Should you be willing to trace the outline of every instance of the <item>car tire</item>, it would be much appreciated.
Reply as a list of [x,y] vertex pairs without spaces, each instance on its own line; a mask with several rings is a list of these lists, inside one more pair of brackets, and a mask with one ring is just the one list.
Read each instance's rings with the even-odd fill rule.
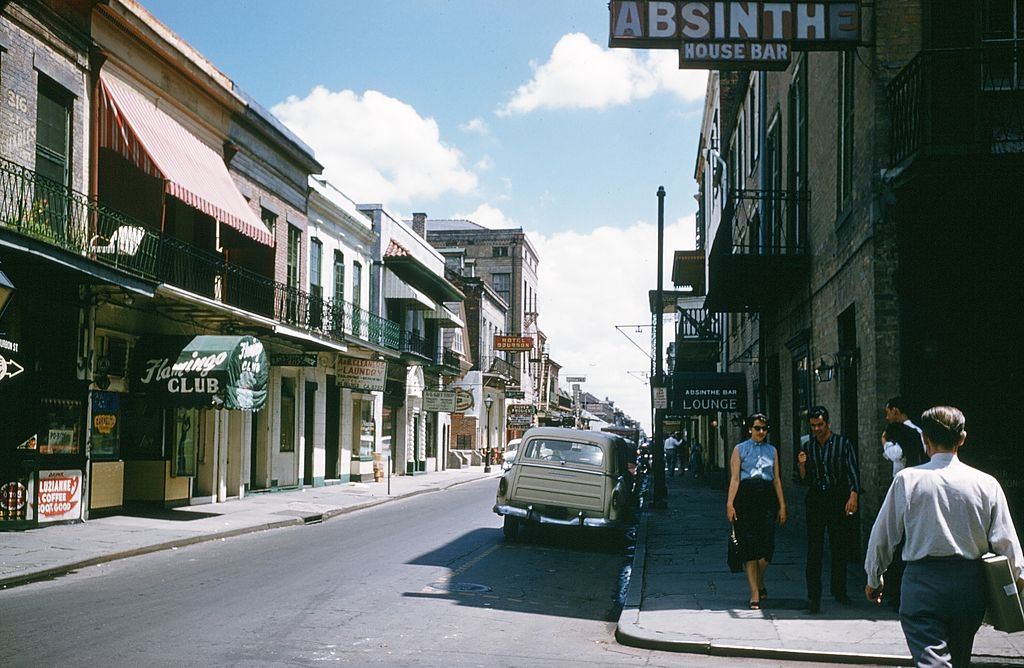
[[513,541],[517,538],[520,528],[520,523],[518,518],[506,515],[504,518],[503,530],[503,534],[506,540]]

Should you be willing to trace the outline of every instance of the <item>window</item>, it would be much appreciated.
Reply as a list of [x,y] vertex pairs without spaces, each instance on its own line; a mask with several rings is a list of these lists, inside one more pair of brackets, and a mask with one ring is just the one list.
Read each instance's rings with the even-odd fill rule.
[[66,188],[70,188],[70,160],[72,95],[53,81],[40,74],[38,88],[36,139],[36,173]]
[[272,233],[276,231],[276,226],[278,217],[276,213],[264,207],[261,207],[261,220],[268,228]]
[[353,292],[352,297],[352,303],[357,309],[361,307],[361,301],[362,289],[361,285],[362,281],[362,266],[359,262],[354,262],[352,272],[352,288]]
[[807,71],[808,61],[805,56],[798,64],[789,88],[788,156],[787,160],[789,188],[797,198],[789,207],[787,225],[787,241],[790,246],[801,247],[805,241],[807,217],[806,199],[808,167],[807,158],[808,117],[807,100]]
[[334,284],[333,295],[336,302],[345,301],[345,260],[342,252],[334,250],[333,276]]
[[323,299],[322,274],[322,256],[323,246],[321,241],[313,237],[310,241],[309,269],[310,273],[310,326],[318,328],[322,325],[324,304]]
[[508,257],[508,247],[502,246],[496,246],[492,248],[492,257]]
[[750,86],[748,92],[746,109],[747,121],[746,125],[747,129],[748,145],[747,152],[749,156],[748,173],[752,173],[757,163],[759,156],[761,127],[759,91],[760,74],[755,73],[751,78]]
[[511,304],[511,274],[507,273],[496,273],[492,275],[492,288],[509,304]]
[[301,230],[289,223],[288,228],[286,282],[287,290],[286,310],[285,317],[288,322],[292,323],[296,322],[298,313],[298,300],[300,251],[301,243]]
[[854,74],[854,62],[855,52],[851,50],[839,53],[838,58],[839,69],[837,78],[838,88],[837,176],[837,210],[841,213],[848,209],[852,193],[853,140]]
[[1024,6],[1024,0],[986,0],[984,7],[982,44],[986,49],[983,57],[984,67],[984,88],[988,90],[1010,90],[1024,88]]
[[768,253],[777,253],[786,249],[790,244],[790,240],[783,238],[780,221],[783,201],[781,166],[781,147],[778,115],[776,114],[769,127],[766,137],[765,170],[767,183],[765,187],[769,194],[764,210],[765,220],[764,232],[765,236],[763,241]]

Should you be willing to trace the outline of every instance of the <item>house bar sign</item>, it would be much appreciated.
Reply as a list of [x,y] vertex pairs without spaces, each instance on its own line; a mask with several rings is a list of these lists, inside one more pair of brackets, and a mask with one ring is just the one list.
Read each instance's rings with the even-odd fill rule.
[[451,413],[456,411],[457,403],[457,394],[455,390],[423,389],[422,406],[424,411],[433,412],[444,412]]
[[384,391],[387,369],[387,362],[383,360],[343,357],[338,356],[335,366],[336,384],[342,387],[365,391]]
[[842,50],[855,48],[861,41],[861,13],[859,1],[823,0],[807,2],[695,2],[682,0],[610,0],[610,47],[678,50],[681,69],[784,69],[789,64],[791,51],[816,50]]
[[494,338],[494,349],[500,351],[518,352],[531,351],[533,348],[533,337],[497,335]]

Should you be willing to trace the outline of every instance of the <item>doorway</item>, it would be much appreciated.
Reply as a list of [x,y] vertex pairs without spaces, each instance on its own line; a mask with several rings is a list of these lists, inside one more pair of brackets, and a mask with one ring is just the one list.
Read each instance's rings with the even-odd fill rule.
[[303,485],[315,485],[313,472],[314,452],[315,414],[317,383],[308,381],[305,384],[304,409],[304,447],[303,452],[304,458]]
[[340,440],[340,410],[341,394],[333,375],[328,375],[326,380],[325,441],[325,478],[336,479],[340,477],[339,470]]

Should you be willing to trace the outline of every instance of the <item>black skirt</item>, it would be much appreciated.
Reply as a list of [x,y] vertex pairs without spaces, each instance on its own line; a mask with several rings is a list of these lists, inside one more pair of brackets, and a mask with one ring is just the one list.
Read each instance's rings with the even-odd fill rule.
[[770,562],[774,551],[774,539],[778,508],[772,482],[759,478],[750,478],[741,481],[734,502],[736,517],[734,526],[741,557],[744,562],[753,560],[764,559]]

